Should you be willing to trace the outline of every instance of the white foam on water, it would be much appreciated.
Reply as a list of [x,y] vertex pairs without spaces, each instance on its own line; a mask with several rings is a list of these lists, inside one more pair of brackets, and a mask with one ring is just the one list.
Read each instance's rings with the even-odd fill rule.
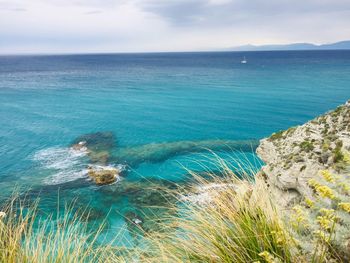
[[77,179],[86,177],[87,174],[86,163],[83,158],[87,155],[87,151],[81,150],[76,150],[69,148],[53,147],[38,151],[33,157],[33,161],[39,162],[43,169],[52,170],[53,172],[50,176],[44,179],[44,183],[52,185],[73,181]]
[[187,195],[182,196],[181,200],[186,201],[187,201],[200,205],[208,205],[212,202],[213,198],[214,198],[220,194],[220,192],[226,189],[230,189],[236,191],[240,188],[236,185],[231,183],[220,183],[222,184],[214,183],[210,183],[212,184],[198,186],[194,189],[195,193]]
[[80,178],[86,178],[87,172],[87,170],[83,170],[81,171],[62,171],[54,174],[44,180],[44,183],[48,185],[54,185],[72,181],[76,180]]
[[87,152],[86,151],[82,151],[74,150],[70,148],[66,148],[52,147],[53,148],[49,148],[41,150],[36,153],[33,158],[35,161],[39,161],[48,169],[64,169],[69,168],[81,162],[81,158],[85,156],[86,156]]

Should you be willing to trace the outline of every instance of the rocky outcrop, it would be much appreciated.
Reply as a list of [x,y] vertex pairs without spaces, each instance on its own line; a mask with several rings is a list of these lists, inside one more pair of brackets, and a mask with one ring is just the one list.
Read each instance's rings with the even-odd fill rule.
[[99,132],[87,134],[82,135],[75,139],[72,144],[71,147],[73,150],[86,152],[91,162],[94,163],[105,165],[108,163],[110,156],[110,152],[115,146],[115,138],[113,132]]
[[310,187],[310,179],[314,178],[319,176],[320,171],[326,170],[334,174],[343,173],[346,168],[349,157],[350,143],[350,101],[344,105],[340,106],[336,109],[312,120],[303,125],[290,128],[287,130],[274,133],[271,137],[261,140],[259,146],[256,151],[259,156],[265,163],[259,175],[259,177],[265,180],[277,203],[283,207],[288,207],[306,197],[310,197],[314,191],[313,187]]
[[153,143],[144,145],[129,147],[118,148],[111,156],[111,161],[118,163],[126,163],[131,166],[136,166],[145,162],[155,163],[164,161],[175,156],[191,153],[206,152],[210,150],[213,151],[231,151],[252,152],[258,146],[258,141],[254,140],[245,140],[241,141],[231,140],[203,140],[201,141],[182,141],[158,143]]
[[120,180],[120,174],[121,170],[114,167],[93,166],[89,166],[88,169],[88,176],[98,185],[105,185],[113,183]]
[[86,152],[91,162],[98,164],[105,165],[109,163],[120,164],[126,164],[135,167],[146,162],[153,163],[162,162],[175,156],[208,151],[232,151],[251,152],[255,150],[258,145],[258,140],[244,140],[240,141],[232,140],[215,140],[189,141],[182,141],[155,143],[126,147],[120,147],[116,148],[115,137],[112,132],[97,132],[95,133],[87,134],[80,136],[73,141],[71,148],[78,151],[82,151]]
[[[102,167],[110,164],[119,165],[121,164],[136,167],[140,164],[145,163],[153,163],[162,162],[175,156],[192,153],[215,151],[231,151],[252,152],[258,145],[258,140],[245,140],[241,141],[229,140],[213,140],[191,141],[184,141],[157,143],[152,143],[143,145],[128,147],[120,147],[116,148],[115,137],[112,132],[95,132],[97,133],[85,134],[80,136],[74,140],[70,146],[72,150],[82,152],[88,156],[91,164],[99,165]],[[95,183],[99,185],[107,184],[115,182],[115,172],[108,170],[103,171],[90,169],[88,175],[92,178]]]
[[257,176],[257,182],[264,180],[268,187],[271,199],[275,202],[290,229],[293,236],[299,243],[303,255],[323,258],[321,262],[350,262],[350,152],[350,101],[338,108],[302,125],[278,132],[266,139],[261,140],[260,145],[257,149],[257,153],[266,164]]
[[84,146],[88,148],[91,151],[103,151],[112,149],[115,145],[115,138],[113,132],[107,131],[103,132],[99,132],[86,134],[82,135],[75,139],[72,143],[73,147],[80,144],[83,142]]

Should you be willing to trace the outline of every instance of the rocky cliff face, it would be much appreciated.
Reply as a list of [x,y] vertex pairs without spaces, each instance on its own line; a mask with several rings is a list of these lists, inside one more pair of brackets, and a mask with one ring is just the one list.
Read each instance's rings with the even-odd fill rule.
[[[350,148],[350,100],[344,105],[340,106],[336,109],[314,119],[301,126],[293,127],[286,130],[275,133],[270,137],[260,141],[260,145],[257,149],[257,154],[266,164],[262,169],[259,176],[264,179],[268,186],[278,205],[285,207],[289,207],[305,199],[310,197],[315,193],[315,189],[310,180],[314,178],[318,178],[324,174],[331,174],[345,180],[349,180],[348,173],[350,158],[349,152]],[[344,183],[341,179],[339,184]]]

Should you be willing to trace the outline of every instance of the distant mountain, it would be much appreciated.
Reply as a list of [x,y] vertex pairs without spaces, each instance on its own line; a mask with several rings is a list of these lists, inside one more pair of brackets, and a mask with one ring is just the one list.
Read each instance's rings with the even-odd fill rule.
[[236,51],[255,51],[288,50],[339,50],[350,49],[350,40],[348,41],[343,41],[330,44],[314,45],[316,44],[306,43],[297,43],[282,45],[263,45],[259,46],[255,45],[246,45],[230,48],[227,50]]

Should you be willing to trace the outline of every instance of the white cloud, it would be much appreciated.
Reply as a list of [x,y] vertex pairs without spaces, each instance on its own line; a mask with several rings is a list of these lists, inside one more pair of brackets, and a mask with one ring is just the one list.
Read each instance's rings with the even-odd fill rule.
[[227,4],[232,2],[232,0],[209,0],[208,3],[210,5],[222,5]]
[[28,1],[22,0],[0,1],[0,53],[23,52],[112,52],[206,50],[233,46],[250,43],[259,44],[297,42],[331,42],[350,38],[350,2],[346,0],[297,0],[293,1],[283,0],[254,0],[250,1],[242,0],[102,0],[34,0]]

